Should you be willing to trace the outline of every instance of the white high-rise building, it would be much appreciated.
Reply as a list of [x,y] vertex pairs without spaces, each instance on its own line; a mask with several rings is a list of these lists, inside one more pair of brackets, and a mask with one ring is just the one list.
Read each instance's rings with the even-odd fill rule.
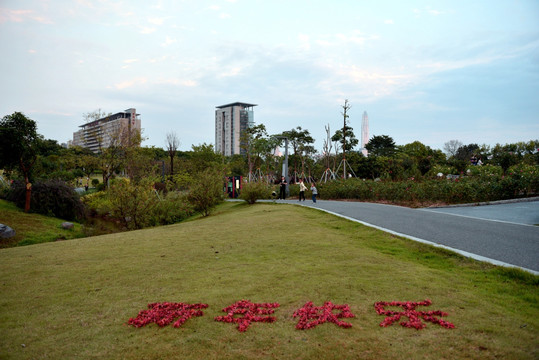
[[106,148],[110,147],[113,143],[124,142],[129,142],[134,130],[141,131],[141,120],[133,107],[122,112],[110,115],[97,120],[92,121],[80,126],[81,130],[73,133],[73,137],[72,146],[80,146],[89,149],[95,153],[97,153]]
[[215,151],[221,153],[226,156],[230,156],[236,154],[243,154],[244,151],[241,147],[241,138],[242,132],[254,124],[254,116],[253,107],[258,105],[239,102],[223,105],[216,107],[215,116]]
[[368,116],[366,111],[365,110],[362,117],[361,138],[361,150],[364,156],[368,156],[368,152],[365,147],[367,144],[369,140],[369,125]]

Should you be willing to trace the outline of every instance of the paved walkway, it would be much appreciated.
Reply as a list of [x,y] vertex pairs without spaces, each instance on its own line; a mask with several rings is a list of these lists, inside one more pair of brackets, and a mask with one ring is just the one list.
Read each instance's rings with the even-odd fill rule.
[[370,203],[343,201],[329,201],[319,200],[315,205],[309,200],[300,203],[296,200],[276,200],[277,203],[299,204],[303,206],[313,207],[410,239],[449,249],[466,256],[498,265],[518,267],[539,275],[539,227],[531,224],[539,224],[539,198],[534,201],[518,202],[479,206],[455,206],[443,208],[430,208],[414,209],[398,206]]

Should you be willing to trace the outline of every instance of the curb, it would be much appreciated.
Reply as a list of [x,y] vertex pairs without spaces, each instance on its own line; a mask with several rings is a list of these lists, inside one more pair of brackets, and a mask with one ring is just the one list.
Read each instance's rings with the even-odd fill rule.
[[464,207],[481,206],[490,205],[505,204],[527,202],[539,201],[539,197],[529,197],[527,198],[521,198],[502,200],[482,202],[475,203],[457,204],[453,204],[442,206],[432,206],[424,209],[441,208]]

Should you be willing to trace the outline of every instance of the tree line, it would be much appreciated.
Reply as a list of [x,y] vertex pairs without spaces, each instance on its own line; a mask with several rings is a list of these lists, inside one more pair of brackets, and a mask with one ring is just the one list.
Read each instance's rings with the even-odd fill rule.
[[[465,174],[471,166],[498,167],[504,174],[513,166],[519,164],[535,167],[539,164],[538,140],[491,146],[474,144],[463,144],[457,140],[449,140],[444,147],[445,153],[416,141],[403,145],[397,145],[390,135],[373,135],[367,144],[368,156],[357,150],[358,141],[346,120],[346,102],[343,108],[343,127],[332,133],[328,124],[322,150],[318,152],[314,146],[314,139],[308,130],[299,126],[277,134],[268,134],[263,123],[249,128],[241,136],[242,153],[226,157],[216,152],[212,144],[193,145],[189,151],[179,151],[180,139],[172,130],[164,137],[165,148],[140,146],[145,138],[136,131],[128,133],[120,129],[99,136],[107,136],[107,146],[100,146],[96,154],[86,148],[76,146],[65,148],[38,133],[36,122],[18,111],[0,119],[0,167],[3,181],[19,181],[19,197],[24,198],[24,208],[29,209],[33,184],[46,181],[60,181],[72,188],[86,188],[91,185],[98,190],[108,190],[99,195],[90,194],[82,199],[97,213],[112,214],[128,228],[138,228],[153,224],[174,222],[196,211],[207,215],[222,196],[224,180],[227,176],[243,176],[246,181],[271,184],[284,175],[293,183],[301,178],[311,182],[325,181],[354,177],[368,180],[397,181],[412,179],[416,181],[451,174],[459,176]],[[282,149],[286,138],[290,148],[288,174],[281,175],[284,157],[275,150]],[[68,192],[56,183],[53,187],[37,187],[41,194],[59,194]],[[86,116],[89,121],[102,113]]]

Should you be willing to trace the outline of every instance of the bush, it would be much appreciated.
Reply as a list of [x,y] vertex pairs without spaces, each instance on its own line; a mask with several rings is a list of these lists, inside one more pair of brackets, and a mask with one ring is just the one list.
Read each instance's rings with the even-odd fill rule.
[[[78,195],[73,188],[68,185],[64,182],[59,180],[48,180],[34,183],[32,187],[30,206],[30,211],[42,214],[49,216],[53,216],[67,220],[80,220],[85,218],[85,208]],[[15,203],[19,208],[24,208],[26,199],[26,190],[24,182],[19,181],[13,183],[7,199]]]
[[112,212],[112,204],[106,192],[104,191],[100,191],[85,195],[81,199],[82,203],[83,202],[90,213],[90,215],[107,216]]
[[252,182],[244,184],[240,194],[239,198],[246,201],[249,204],[254,204],[257,200],[262,199],[267,199],[271,198],[272,188],[266,183],[262,181],[258,182]]
[[208,168],[198,174],[196,178],[189,188],[188,197],[189,202],[192,204],[195,210],[201,212],[203,216],[208,216],[211,212],[212,208],[223,200],[222,181],[222,177],[220,173],[214,169]]
[[91,183],[93,187],[95,187],[99,184],[99,180],[95,178],[93,179],[92,179]]
[[531,195],[539,193],[539,167],[522,165],[510,168],[505,176],[501,175],[501,167],[485,166],[480,169],[473,169],[472,176],[464,176],[454,180],[449,180],[445,178],[430,179],[419,181],[410,179],[403,181],[383,181],[361,180],[357,178],[320,183],[318,187],[322,199],[356,199],[364,201],[386,201],[398,203],[444,202],[449,203],[468,203],[501,200]]
[[178,192],[171,191],[166,194],[167,195],[161,194],[161,201],[159,201],[152,215],[152,221],[153,225],[164,225],[173,224],[182,221],[191,216],[194,212],[193,206],[189,202],[186,195]]
[[136,184],[126,179],[118,179],[113,181],[107,194],[111,204],[111,215],[122,223],[128,230],[139,229],[152,225],[153,212],[156,207],[159,200],[153,188],[153,182],[149,179],[144,179]]

